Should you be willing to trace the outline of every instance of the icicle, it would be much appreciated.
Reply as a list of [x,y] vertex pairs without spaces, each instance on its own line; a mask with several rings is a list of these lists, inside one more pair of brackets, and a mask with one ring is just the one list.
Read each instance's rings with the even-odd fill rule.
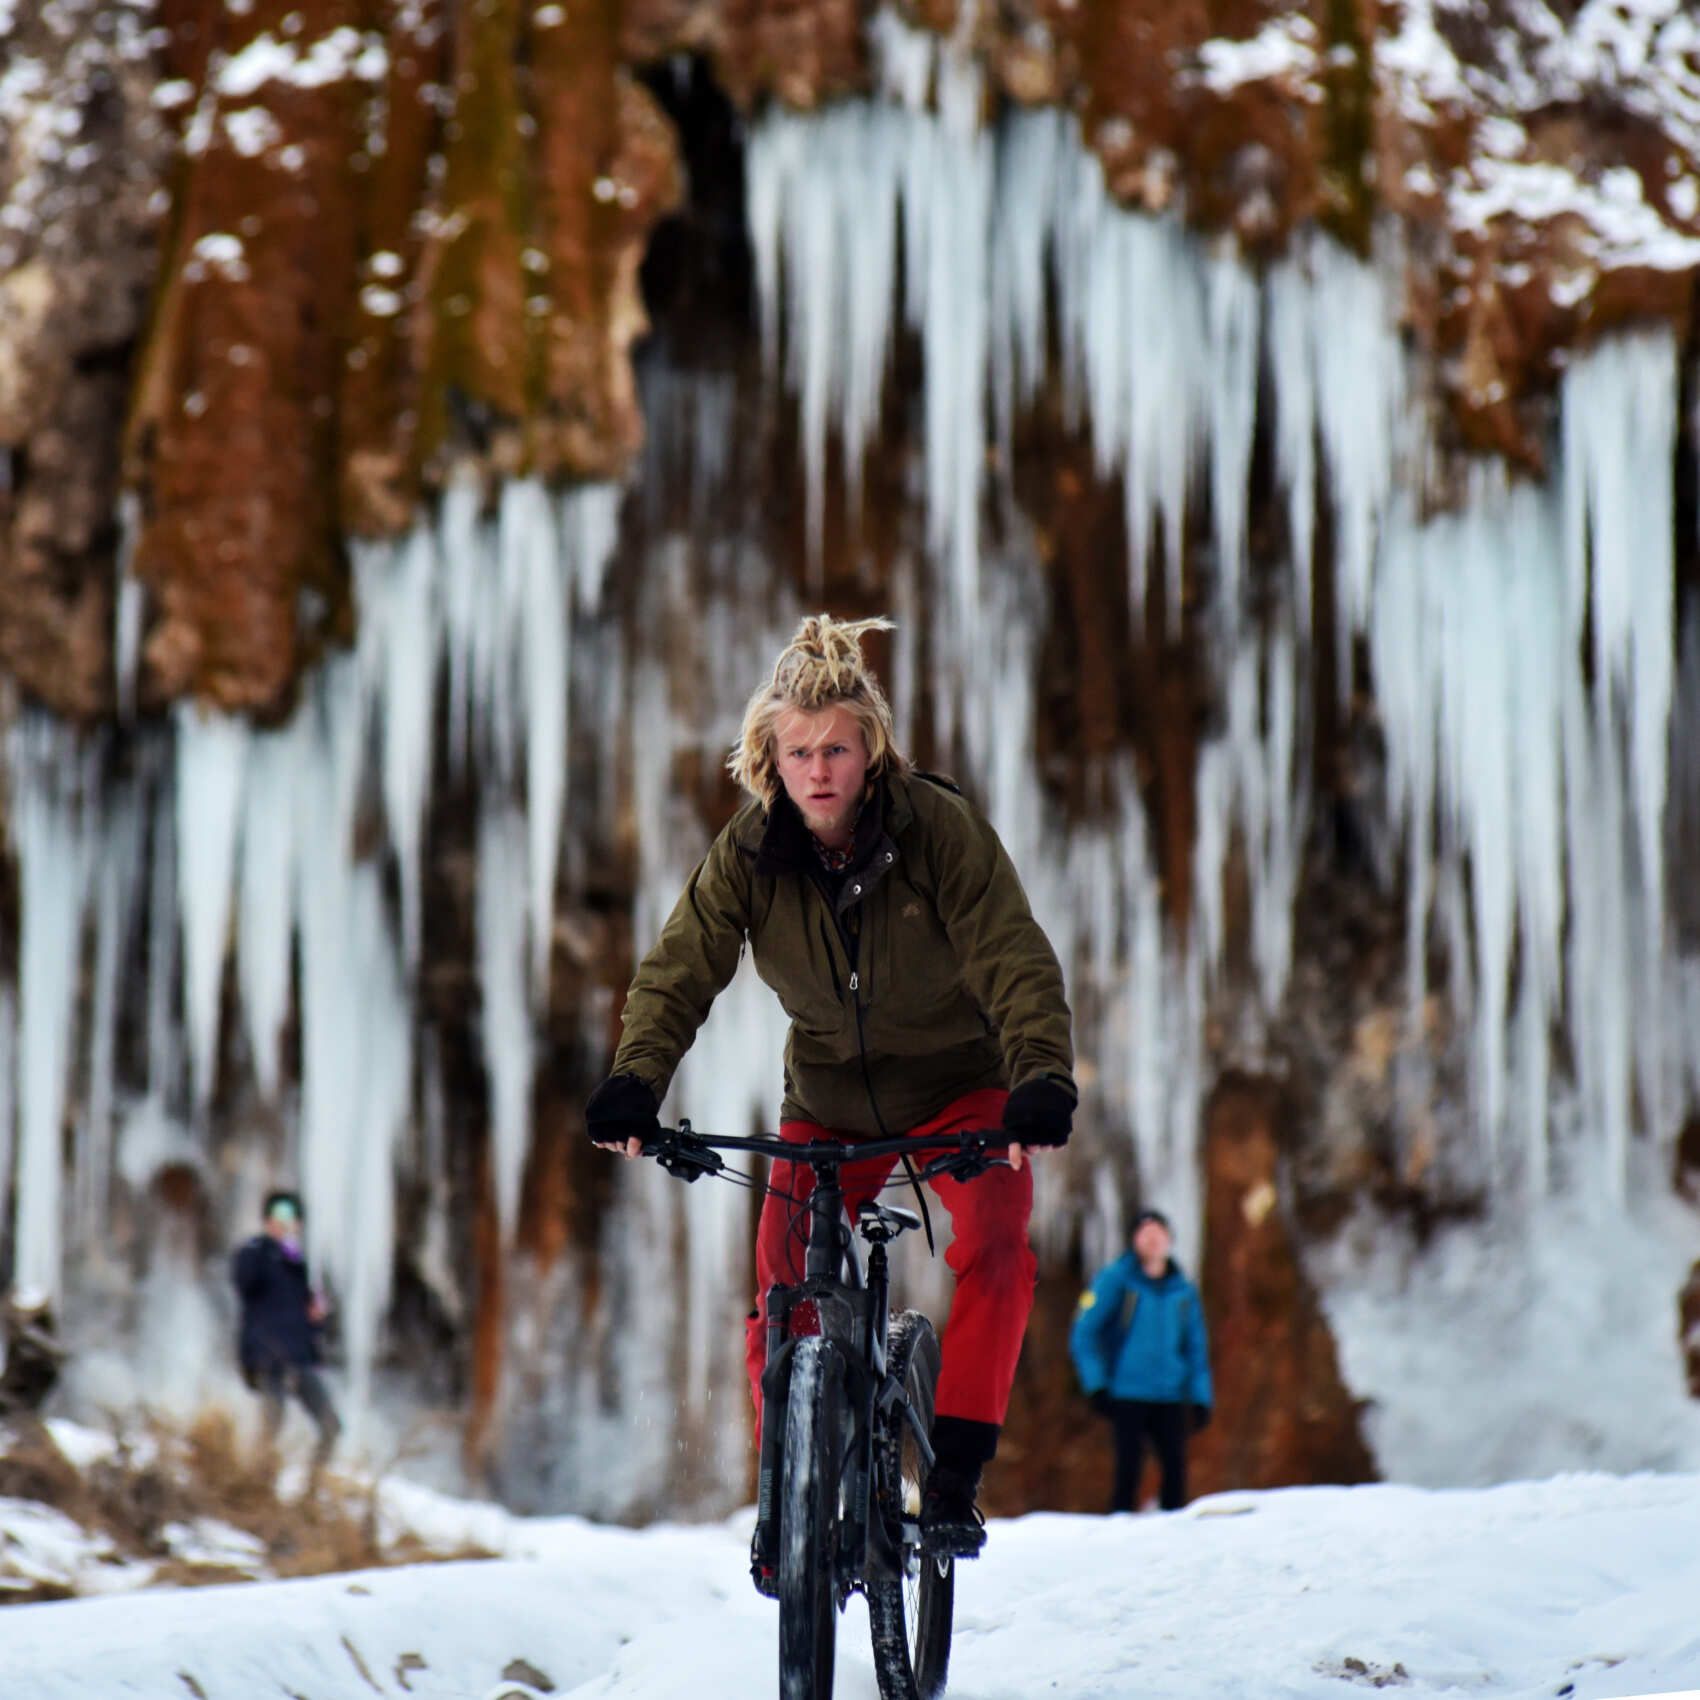
[[[1507,1120],[1513,951],[1521,940],[1522,1033],[1531,1035],[1556,1017],[1560,986],[1558,963],[1565,920],[1562,862],[1563,777],[1557,760],[1563,734],[1562,691],[1580,692],[1572,632],[1564,621],[1556,506],[1548,494],[1484,476],[1461,512],[1421,523],[1407,498],[1396,502],[1386,517],[1369,633],[1372,663],[1387,739],[1391,799],[1405,821],[1409,845],[1411,1038],[1420,1037],[1431,845],[1436,833],[1443,861],[1468,866],[1471,926],[1452,945],[1453,956],[1471,962],[1472,1070],[1483,1157],[1489,1179],[1499,1171],[1499,1136]],[[1525,1075],[1537,1083],[1546,1076],[1525,1056]]]
[[[1209,400],[1208,433],[1211,475],[1211,503],[1218,574],[1217,603],[1230,621],[1239,615],[1247,557],[1247,509],[1258,388],[1260,299],[1257,280],[1235,251],[1217,252],[1206,263],[1209,336]],[[1172,595],[1168,605],[1172,623],[1178,626],[1181,607],[1179,595]]]
[[480,818],[477,898],[479,979],[482,997],[482,1029],[485,1063],[489,1078],[492,1174],[503,1236],[510,1236],[516,1224],[525,1163],[530,1147],[533,1035],[526,989],[526,864],[523,823],[505,803],[486,799]]
[[1250,891],[1252,954],[1264,1011],[1273,1016],[1286,985],[1292,957],[1292,919],[1307,810],[1307,782],[1297,760],[1299,737],[1295,636],[1290,618],[1283,609],[1264,632],[1220,616],[1235,635],[1218,643],[1226,673],[1227,724],[1223,734],[1204,749],[1199,760],[1193,890],[1195,895],[1194,950],[1208,976],[1220,976],[1225,942],[1223,880],[1235,827],[1243,844]]
[[354,925],[347,964],[362,999],[357,1066],[346,1082],[349,1109],[342,1171],[344,1235],[341,1244],[322,1249],[317,1237],[312,1241],[327,1273],[340,1278],[342,1319],[349,1379],[349,1402],[357,1423],[371,1402],[371,1373],[377,1359],[381,1325],[389,1303],[394,1259],[395,1163],[411,1114],[413,1079],[411,1004],[398,971],[397,947],[386,919],[377,870],[365,866],[354,873],[349,910]]
[[[505,548],[516,551],[521,582],[517,603],[519,661],[523,674],[526,793],[527,874],[522,886],[529,897],[531,987],[539,1007],[547,1003],[554,917],[554,899],[566,786],[569,650],[571,638],[570,565],[556,527],[554,510],[541,486],[531,481],[507,487],[501,512]],[[526,925],[527,905],[522,897],[519,913],[521,928]]]
[[114,659],[117,711],[121,720],[134,719],[145,600],[145,589],[130,571],[140,520],[140,500],[134,490],[121,491],[118,501],[119,536],[115,566],[116,588],[115,598]]
[[288,1016],[291,984],[291,953],[296,911],[297,798],[300,786],[300,738],[293,730],[256,735],[252,740],[244,784],[238,911],[238,980],[256,1083],[267,1098],[276,1101],[279,1092],[281,1035]]
[[355,862],[353,829],[368,715],[360,664],[346,657],[326,666],[288,735],[295,739],[296,911],[299,917],[301,1012],[300,1171],[311,1256],[339,1298],[355,1420],[369,1399],[380,1325],[388,1300],[393,1244],[394,1162],[412,1107],[412,1007],[377,868]]
[[1110,204],[1098,161],[1079,153],[1058,241],[1059,316],[1065,347],[1065,376],[1085,406],[1102,472],[1123,477],[1133,602],[1136,613],[1144,607],[1148,558],[1159,531],[1164,547],[1171,618],[1180,610],[1184,523],[1189,482],[1207,431],[1212,364],[1206,276],[1198,246],[1176,220],[1135,217]]
[[121,783],[110,800],[96,854],[97,859],[95,909],[96,953],[89,1027],[88,1092],[73,1159],[75,1221],[72,1245],[98,1249],[105,1239],[111,1169],[120,990],[136,930],[147,818],[133,782]]
[[[951,654],[972,655],[978,646],[980,508],[987,442],[986,405],[989,347],[991,205],[994,168],[994,138],[981,127],[982,73],[968,49],[977,6],[961,6],[953,35],[947,42],[921,31],[919,43],[899,44],[906,28],[889,12],[880,14],[886,26],[875,44],[889,83],[912,110],[903,127],[901,158],[906,316],[921,335],[926,374],[923,406],[929,551],[945,570],[945,625]],[[936,120],[918,111],[916,63],[924,52],[933,55],[930,80],[939,107]]]
[[181,1048],[177,1006],[179,940],[175,788],[163,784],[155,789],[150,828],[148,966],[148,1091],[162,1097],[175,1092],[181,1072]]
[[416,968],[420,957],[423,898],[423,842],[432,776],[436,687],[439,671],[438,586],[439,558],[430,527],[419,522],[398,545],[358,547],[354,560],[361,615],[361,649],[378,651],[373,660],[380,726],[384,807],[400,876],[402,928],[405,958],[410,969]]
[[185,704],[177,712],[177,831],[179,899],[184,945],[184,999],[190,1042],[191,1077],[197,1108],[204,1113],[211,1100],[217,1072],[221,997],[238,845],[242,790],[249,743],[247,723]]
[[14,995],[10,986],[0,985],[0,1243],[9,1238],[3,1231],[11,1219],[10,1210],[16,1153],[18,1056],[17,1051],[17,1015]]
[[9,742],[12,783],[12,827],[19,871],[21,920],[17,1048],[20,1086],[13,1287],[19,1293],[58,1297],[62,1273],[64,1123],[91,860],[84,822],[92,776],[72,732],[42,717],[14,726]]
[[853,518],[859,505],[861,463],[875,425],[890,343],[896,269],[896,227],[900,141],[893,122],[862,106],[842,105],[815,119],[776,113],[751,130],[747,158],[749,224],[770,370],[776,365],[779,324],[785,323],[786,375],[800,397],[809,556],[817,571],[822,550],[828,430],[837,425]]
[[492,575],[479,521],[482,492],[477,478],[462,471],[450,479],[442,497],[439,524],[443,560],[441,613],[448,672],[447,720],[450,763],[455,774],[465,771],[471,738],[476,685],[474,681],[480,604]]
[[[1594,708],[1602,747],[1621,732],[1626,806],[1637,864],[1632,909],[1622,920],[1635,934],[1622,944],[1629,958],[1650,965],[1664,959],[1664,834],[1670,718],[1675,672],[1673,439],[1676,435],[1678,363],[1673,335],[1666,329],[1612,340],[1572,364],[1563,386],[1565,477],[1570,494],[1566,540],[1573,597],[1587,585],[1596,682]],[[1663,1081],[1663,1012],[1660,998],[1645,999],[1632,1018],[1635,1084],[1648,1125],[1659,1130],[1670,1120]],[[1614,1187],[1624,1186],[1620,1150],[1614,1163]]]
[[1296,243],[1296,256],[1270,267],[1267,285],[1268,315],[1267,350],[1276,417],[1275,451],[1278,474],[1287,496],[1288,530],[1295,589],[1295,617],[1301,643],[1308,643],[1313,599],[1314,525],[1316,506],[1316,402],[1311,283],[1305,258],[1309,245]]
[[1066,115],[1051,108],[1011,115],[998,150],[991,276],[991,390],[998,420],[997,437],[1008,459],[1016,411],[1034,402],[1046,377],[1047,295],[1047,258],[1054,241],[1058,209],[1073,171]]
[[301,1180],[316,1259],[335,1268],[358,1231],[358,1213],[351,1215],[347,1183],[348,1164],[359,1136],[363,1034],[375,1011],[374,990],[362,984],[352,955],[356,936],[353,854],[353,815],[361,736],[358,683],[352,662],[344,657],[327,665],[293,729],[301,740],[295,902],[299,919],[301,1068],[299,1141]]
[[1406,404],[1404,357],[1389,306],[1396,297],[1379,271],[1330,241],[1316,241],[1310,247],[1312,338],[1316,372],[1316,411],[1335,519],[1335,589],[1338,611],[1337,649],[1342,697],[1350,690],[1350,641],[1369,616],[1377,526],[1390,495],[1399,447],[1399,426]]
[[[560,527],[577,609],[590,616],[599,610],[607,569],[615,554],[618,541],[622,492],[616,484],[601,483],[578,486],[561,499]],[[731,388],[722,381],[709,381],[699,386],[699,400],[710,416],[710,422],[699,435],[710,440],[697,442],[696,474],[706,479],[710,489],[721,487],[725,477],[714,468],[714,455],[724,452],[730,431]]]

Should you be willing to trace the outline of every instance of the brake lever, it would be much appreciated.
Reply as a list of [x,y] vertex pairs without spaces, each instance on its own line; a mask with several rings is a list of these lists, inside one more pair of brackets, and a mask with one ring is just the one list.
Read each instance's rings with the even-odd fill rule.
[[706,1174],[719,1174],[726,1166],[721,1154],[676,1135],[658,1142],[653,1152],[660,1166],[669,1173],[687,1183],[693,1183]]
[[946,1176],[964,1181],[973,1179],[998,1166],[1011,1167],[1007,1157],[993,1156],[983,1150],[965,1150],[943,1154],[918,1170],[918,1178],[925,1180]]

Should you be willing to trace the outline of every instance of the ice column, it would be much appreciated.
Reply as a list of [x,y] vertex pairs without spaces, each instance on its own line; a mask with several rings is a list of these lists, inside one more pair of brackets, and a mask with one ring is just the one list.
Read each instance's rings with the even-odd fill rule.
[[[1573,364],[1565,376],[1563,397],[1566,510],[1565,542],[1572,599],[1587,607],[1592,636],[1599,742],[1622,742],[1627,823],[1634,861],[1631,923],[1639,934],[1624,943],[1631,959],[1653,965],[1665,956],[1664,831],[1670,718],[1675,675],[1673,442],[1676,436],[1678,362],[1672,334],[1663,330],[1612,340]],[[1636,1085],[1648,1123],[1662,1130],[1671,1112],[1664,1091],[1662,1009],[1657,998],[1643,1006],[1634,1025]],[[1608,1157],[1608,1169],[1622,1186],[1623,1153]],[[1596,1017],[1609,1023],[1624,1020],[1624,1011],[1596,1009]]]
[[[1387,736],[1392,798],[1408,828],[1412,929],[1407,948],[1415,972],[1426,953],[1428,895],[1433,891],[1431,843],[1444,863],[1469,869],[1472,1078],[1482,1157],[1490,1181],[1501,1173],[1500,1137],[1508,1112],[1514,947],[1522,983],[1518,1023],[1528,1087],[1544,1092],[1543,1077],[1529,1048],[1559,1014],[1561,944],[1565,920],[1562,750],[1566,718],[1579,712],[1582,685],[1574,655],[1575,631],[1565,618],[1556,503],[1551,495],[1484,472],[1463,509],[1423,524],[1408,497],[1395,504],[1386,520],[1369,632],[1373,668]],[[1545,1097],[1522,1101],[1524,1178],[1535,1187],[1545,1178]]]
[[62,1274],[63,1190],[63,1130],[91,856],[87,820],[91,775],[74,733],[57,722],[31,717],[13,728],[9,739],[14,843],[19,867],[21,920],[18,1029],[19,1123],[13,1286],[19,1293],[58,1297]]
[[221,995],[241,814],[241,800],[249,738],[246,723],[185,704],[177,712],[177,847],[180,909],[184,942],[184,992],[196,1108],[203,1114],[209,1106],[217,1073]]
[[1266,356],[1271,373],[1271,391],[1276,415],[1274,436],[1277,470],[1287,497],[1289,543],[1294,581],[1295,624],[1301,643],[1308,643],[1312,609],[1316,496],[1316,362],[1310,280],[1304,258],[1310,244],[1295,239],[1296,256],[1271,266],[1267,275]]
[[96,949],[88,1039],[88,1085],[84,1109],[78,1125],[73,1161],[73,1247],[101,1246],[107,1225],[116,1093],[115,1075],[120,993],[128,982],[125,971],[136,932],[143,874],[146,818],[136,780],[120,782],[109,797],[98,843],[92,844]]
[[1401,422],[1408,417],[1404,356],[1392,318],[1391,305],[1399,296],[1379,267],[1367,264],[1329,240],[1307,243],[1317,422],[1335,520],[1335,560],[1340,688],[1343,696],[1350,688],[1350,641],[1368,620],[1378,524],[1389,500],[1402,447]]
[[525,826],[515,810],[502,799],[487,799],[481,816],[478,844],[477,933],[483,1046],[490,1087],[492,1171],[499,1219],[505,1236],[510,1236],[516,1221],[525,1161],[530,1146],[533,1055],[531,1010],[527,996]]
[[16,1143],[17,1080],[18,1074],[16,1006],[12,988],[0,985],[0,1225],[9,1221]]
[[360,651],[380,708],[381,779],[386,821],[400,877],[403,943],[410,970],[418,966],[422,925],[422,864],[424,831],[435,750],[434,723],[440,654],[438,579],[441,569],[433,527],[421,521],[398,544],[362,544],[353,551],[360,616]]
[[1226,728],[1200,752],[1197,782],[1197,836],[1194,855],[1195,922],[1192,942],[1206,975],[1215,978],[1222,970],[1225,941],[1223,879],[1236,829],[1243,843],[1250,891],[1253,964],[1265,1014],[1274,1015],[1291,969],[1293,917],[1308,804],[1308,776],[1300,759],[1299,646],[1290,609],[1277,608],[1265,629],[1235,623],[1216,646],[1225,675]]
[[303,779],[299,771],[301,740],[285,731],[252,735],[244,787],[239,884],[237,974],[256,1081],[267,1098],[277,1099],[281,1080],[281,1042],[290,1002],[293,937],[297,897],[295,808]]

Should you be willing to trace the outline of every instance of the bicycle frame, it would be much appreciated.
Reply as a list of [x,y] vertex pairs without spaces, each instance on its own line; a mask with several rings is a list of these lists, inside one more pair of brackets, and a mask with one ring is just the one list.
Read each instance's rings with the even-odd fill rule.
[[876,1412],[896,1411],[910,1427],[928,1467],[934,1462],[929,1436],[902,1389],[887,1374],[890,1279],[886,1246],[908,1226],[888,1212],[866,1216],[858,1226],[869,1247],[865,1269],[846,1213],[841,1171],[846,1163],[916,1151],[957,1152],[982,1168],[1002,1160],[985,1155],[989,1146],[1006,1143],[1008,1135],[996,1130],[972,1130],[856,1144],[817,1142],[801,1145],[770,1138],[705,1138],[684,1122],[654,1153],[676,1173],[715,1172],[720,1160],[702,1154],[728,1150],[757,1152],[812,1169],[816,1181],[807,1203],[809,1222],[802,1280],[771,1288],[766,1297],[766,1362],[761,1379],[762,1401],[754,1564],[778,1551],[776,1495],[781,1472],[791,1362],[798,1339],[817,1334],[837,1346],[844,1365],[850,1430],[842,1467],[840,1539],[834,1566],[838,1605],[865,1584],[870,1564],[898,1569],[903,1559],[883,1519],[871,1513]]
[[[780,1472],[790,1364],[797,1338],[816,1333],[840,1346],[845,1367],[851,1430],[843,1466],[840,1546],[835,1567],[840,1604],[862,1579],[871,1540],[883,1559],[891,1556],[881,1520],[870,1516],[875,1397],[885,1391],[889,1274],[884,1238],[871,1241],[865,1271],[845,1214],[839,1162],[807,1158],[817,1177],[809,1201],[810,1226],[802,1282],[771,1288],[766,1299],[767,1361],[762,1378],[762,1427],[759,1448],[757,1549],[778,1550],[774,1496]],[[901,1389],[892,1388],[889,1397],[908,1406]]]

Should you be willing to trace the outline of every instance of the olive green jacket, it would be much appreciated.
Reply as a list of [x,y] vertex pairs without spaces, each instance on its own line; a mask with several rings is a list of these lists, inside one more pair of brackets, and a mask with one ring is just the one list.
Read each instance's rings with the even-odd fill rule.
[[629,988],[613,1072],[637,1075],[660,1096],[749,943],[758,975],[774,990],[791,1021],[785,1056],[784,1118],[809,1120],[849,1136],[905,1133],[968,1091],[1052,1076],[1073,1090],[1071,1024],[1058,959],[1032,914],[1012,863],[989,822],[947,782],[912,773],[884,777],[862,812],[851,865],[834,902],[801,818],[785,798],[771,813],[753,802],[734,815],[699,865]]

